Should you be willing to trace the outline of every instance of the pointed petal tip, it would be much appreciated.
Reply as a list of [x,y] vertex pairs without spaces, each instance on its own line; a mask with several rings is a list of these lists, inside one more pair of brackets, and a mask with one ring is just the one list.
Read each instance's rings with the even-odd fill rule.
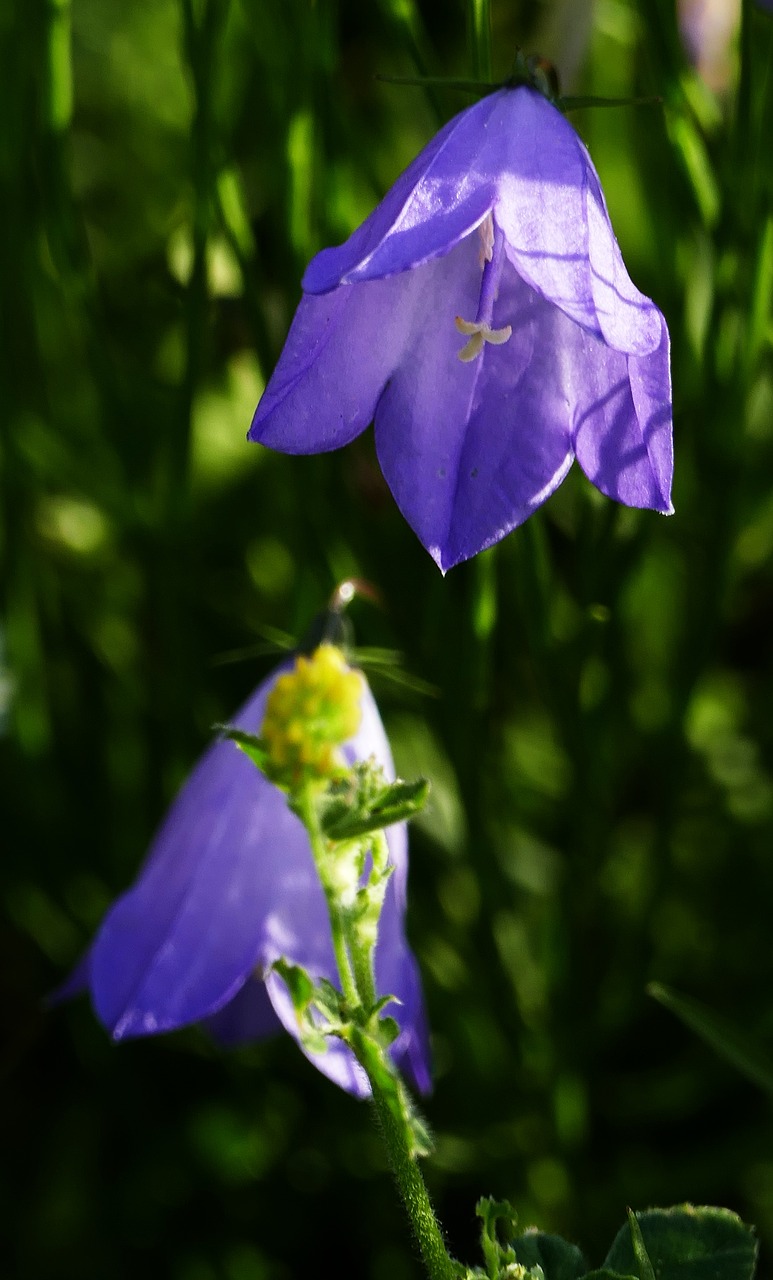
[[435,545],[431,546],[427,546],[426,549],[437,566],[440,571],[442,576],[445,577],[447,572],[453,565],[445,561],[443,549],[440,546]]

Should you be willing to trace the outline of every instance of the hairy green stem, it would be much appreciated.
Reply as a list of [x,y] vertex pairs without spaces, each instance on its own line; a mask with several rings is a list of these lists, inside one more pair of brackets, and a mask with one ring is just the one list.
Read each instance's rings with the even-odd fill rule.
[[[357,985],[362,1002],[366,1008],[372,1008],[377,1000],[374,969],[375,936],[370,944],[361,942],[356,929],[352,929],[348,939]],[[389,851],[385,833],[382,829],[370,834],[372,856],[375,869],[384,867],[388,864]]]
[[309,836],[313,856],[325,895],[330,921],[334,952],[343,995],[348,1005],[353,1009],[361,1004],[358,987],[347,946],[346,931],[342,912],[333,894],[328,888],[324,871],[324,865],[326,856],[325,837],[320,826],[311,786],[307,782],[296,796],[299,813]]
[[[431,1204],[424,1180],[416,1160],[402,1083],[388,1059],[384,1047],[359,1024],[355,1012],[352,1048],[370,1082],[373,1102],[392,1171],[426,1267],[430,1280],[453,1280],[455,1269],[444,1243],[442,1233]],[[295,794],[295,807],[308,833],[312,851],[326,898],[336,961],[343,995],[351,1010],[371,1010],[377,1001],[371,947],[359,944],[332,892],[326,885],[325,864],[327,853],[325,837],[320,824],[311,785],[307,783]],[[387,857],[386,836],[378,831],[373,839],[384,843],[380,848],[374,845],[373,854],[377,865]]]
[[453,1280],[456,1270],[448,1252],[417,1161],[412,1154],[405,1124],[401,1122],[399,1109],[380,1082],[384,1076],[384,1069],[380,1059],[381,1051],[370,1038],[358,1037],[354,1046],[356,1054],[371,1083],[372,1099],[394,1178],[407,1213],[430,1280]]

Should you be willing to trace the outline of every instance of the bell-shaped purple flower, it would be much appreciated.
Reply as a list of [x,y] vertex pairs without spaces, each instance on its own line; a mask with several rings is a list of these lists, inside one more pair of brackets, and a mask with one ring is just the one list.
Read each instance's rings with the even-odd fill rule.
[[[305,968],[314,977],[338,983],[326,906],[304,826],[288,807],[285,795],[263,776],[231,740],[218,740],[207,750],[178,795],[157,835],[136,883],[110,908],[88,953],[57,999],[89,988],[97,1016],[116,1040],[173,1030],[195,1022],[205,1022],[216,1039],[227,1046],[265,1037],[283,1027],[300,1042],[297,1018],[285,985],[270,966],[280,957]],[[377,991],[399,998],[388,1009],[401,1028],[391,1051],[395,1062],[422,1093],[431,1088],[427,1029],[418,968],[406,940],[407,836],[405,823],[385,831],[394,871],[388,882],[375,957]],[[395,777],[391,754],[374,699],[363,680],[360,728],[341,751],[348,763],[374,757],[390,781]],[[368,1080],[344,1043],[331,1037],[326,1053],[306,1053],[312,1062],[339,1086],[358,1096],[369,1095]],[[260,685],[233,720],[235,727],[258,733],[276,673]]]
[[403,514],[443,571],[497,541],[529,516],[560,484],[575,457],[600,491],[628,505],[671,512],[672,434],[668,331],[662,313],[630,282],[611,226],[598,177],[582,141],[555,106],[529,86],[497,90],[452,119],[410,165],[378,207],[341,247],[323,250],[311,261],[303,279],[304,293],[277,366],[256,411],[248,438],[284,452],[309,453],[339,448],[373,422],[380,466]]

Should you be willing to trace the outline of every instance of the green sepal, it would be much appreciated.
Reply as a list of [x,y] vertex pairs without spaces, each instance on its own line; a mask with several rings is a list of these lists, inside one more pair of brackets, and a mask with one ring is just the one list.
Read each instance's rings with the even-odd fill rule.
[[391,1017],[381,1017],[378,1021],[378,1038],[383,1047],[387,1048],[396,1041],[400,1033],[400,1027],[397,1021]]
[[664,106],[664,100],[657,96],[609,98],[604,98],[593,96],[562,96],[556,100],[556,106],[564,113],[578,109],[590,107],[648,106]]
[[290,995],[294,1010],[299,1018],[305,1015],[314,998],[315,992],[315,986],[308,972],[300,966],[288,962],[283,958],[279,958],[272,967],[284,982]]
[[331,1024],[348,1021],[348,1012],[342,995],[334,985],[327,979],[323,977],[319,979],[314,994],[314,1004]]
[[[287,987],[297,1019],[301,1039],[305,1048],[311,1052],[322,1053],[328,1049],[327,1039],[332,1035],[349,1042],[352,1025],[349,1012],[342,995],[327,979],[322,978],[315,984],[308,973],[301,967],[280,958],[272,966]],[[323,1018],[323,1025],[318,1025],[313,1016],[314,1009]]]
[[281,958],[274,962],[272,967],[285,984],[291,999],[303,1045],[309,1052],[324,1053],[327,1049],[326,1030],[316,1026],[311,1017],[311,1010],[318,1000],[318,990],[310,976],[302,967],[290,963]]
[[540,1267],[546,1280],[580,1280],[587,1274],[587,1263],[580,1249],[559,1236],[546,1233],[531,1228],[511,1241],[516,1260],[529,1269]]
[[373,796],[333,796],[321,807],[320,818],[323,831],[328,839],[341,841],[358,838],[414,817],[425,805],[429,792],[429,783],[425,778],[410,783],[398,780],[382,788]]
[[457,90],[474,94],[487,95],[503,87],[501,83],[468,79],[458,79],[434,76],[398,76],[377,72],[374,78],[381,82],[401,86],[426,87],[438,87],[450,90]]
[[[757,1246],[752,1230],[729,1210],[685,1204],[666,1210],[650,1210],[636,1214],[641,1240],[657,1280],[751,1280],[756,1262]],[[639,1276],[639,1263],[630,1228],[627,1224],[619,1232],[603,1265],[604,1270],[627,1276]]]
[[215,725],[215,729],[221,732],[224,737],[234,742],[248,757],[265,776],[270,772],[269,754],[264,740],[258,736],[229,725]]

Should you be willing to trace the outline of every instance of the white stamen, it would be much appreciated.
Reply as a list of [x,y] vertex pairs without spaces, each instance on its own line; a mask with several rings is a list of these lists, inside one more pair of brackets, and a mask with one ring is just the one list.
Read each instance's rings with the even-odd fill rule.
[[469,341],[465,345],[457,354],[459,359],[463,362],[469,362],[476,358],[482,351],[485,343],[490,343],[494,345],[501,345],[507,342],[512,334],[512,326],[508,325],[498,329],[493,329],[484,322],[470,322],[457,315],[455,319],[455,326],[460,334],[469,337]]

